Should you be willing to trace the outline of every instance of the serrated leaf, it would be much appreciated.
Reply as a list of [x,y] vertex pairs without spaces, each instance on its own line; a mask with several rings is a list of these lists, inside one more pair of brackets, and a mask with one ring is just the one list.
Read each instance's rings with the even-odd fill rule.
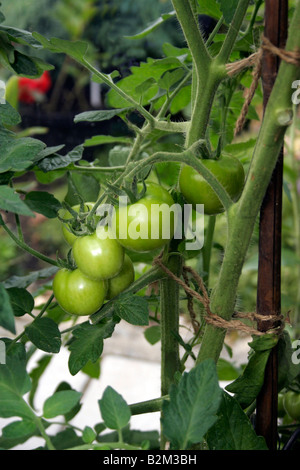
[[108,110],[104,110],[86,111],[79,114],[75,116],[74,121],[75,123],[82,122],[98,122],[112,119],[113,117],[118,115],[128,110],[130,108],[120,108],[118,109]]
[[104,422],[107,427],[111,429],[120,430],[127,425],[129,421],[131,416],[131,412],[129,406],[121,395],[115,391],[112,387],[108,386],[104,392],[101,400],[99,400],[99,405],[102,417]]
[[146,299],[140,296],[136,295],[128,295],[124,294],[119,296],[114,303],[114,313],[122,319],[131,324],[135,325],[146,326],[149,322],[149,318],[148,303]]
[[11,212],[21,215],[34,217],[34,214],[19,196],[13,188],[7,186],[1,185],[0,188],[0,209]]
[[38,318],[34,320],[31,324],[25,327],[26,334],[29,339],[37,348],[42,350],[46,352],[58,353],[60,351],[61,343],[61,335],[58,326],[52,319],[44,317],[46,318]]
[[234,393],[237,400],[243,409],[250,406],[257,396],[264,382],[265,368],[272,348],[276,344],[278,339],[273,335],[266,335],[264,336],[255,338],[251,344],[253,349],[252,353],[251,353],[247,364],[241,375],[233,382],[225,387],[227,391]]
[[53,218],[57,217],[57,213],[62,207],[60,202],[51,194],[47,192],[41,191],[32,191],[27,193],[25,197],[25,201],[29,208],[33,211],[41,214],[49,218]]
[[239,1],[240,0],[217,0],[217,2],[220,6],[220,9],[224,17],[225,23],[230,24],[232,20],[238,5]]
[[103,348],[103,339],[110,337],[113,332],[115,324],[112,320],[101,322],[95,325],[91,325],[89,322],[85,322],[73,331],[73,336],[74,338],[69,347],[70,353],[68,364],[71,375],[75,375],[86,365],[88,361],[95,363],[101,355]]
[[15,276],[17,275],[12,276],[3,282],[5,288],[16,287],[23,288],[27,287],[38,280],[45,279],[49,278],[56,273],[59,268],[55,266],[51,266],[51,267],[31,272],[25,276]]
[[21,117],[17,110],[7,102],[4,104],[0,104],[0,124],[2,125],[13,126],[19,124],[21,121]]
[[39,153],[45,147],[44,143],[36,139],[29,137],[22,138],[12,138],[1,143],[0,148],[0,172],[2,173],[8,171],[22,171],[30,167],[34,162],[36,157]]
[[60,415],[64,415],[74,408],[78,403],[82,395],[82,393],[72,390],[62,390],[64,391],[59,391],[55,393],[44,402],[43,409],[43,416],[47,419],[53,418]]
[[[141,101],[142,106],[148,103],[156,96],[159,89],[158,85],[153,84],[146,92],[140,93],[138,87],[148,80],[150,76],[153,81],[157,82],[160,78],[167,70],[171,70],[181,65],[181,63],[176,57],[157,60],[148,58],[146,63],[142,62],[138,67],[131,67],[131,75],[128,76],[118,81],[117,84],[125,93],[129,95],[138,102]],[[117,108],[130,106],[130,103],[124,99],[114,90],[110,89],[106,96],[110,107]]]
[[264,438],[261,436],[257,436],[249,419],[240,406],[236,399],[223,391],[221,404],[218,413],[218,421],[211,427],[206,436],[206,440],[210,450],[268,450]]
[[4,286],[3,283],[0,283],[0,326],[14,334],[16,333],[15,326],[14,312],[11,304],[9,295]]
[[85,65],[84,58],[87,52],[88,47],[88,43],[83,41],[71,41],[58,38],[52,38],[49,40],[37,32],[33,32],[32,35],[34,39],[41,43],[44,48],[52,52],[63,53],[68,54],[66,55],[73,57],[77,61]]
[[6,364],[0,364],[0,416],[6,418],[16,416],[26,419],[32,419],[35,417],[33,412],[24,400],[22,396],[29,391],[31,386],[30,379],[26,371],[25,365],[25,361],[20,361],[18,357],[7,357]]
[[15,316],[21,316],[27,313],[31,313],[34,307],[34,299],[30,293],[26,289],[22,288],[13,287],[6,290],[9,295],[10,301]]
[[67,167],[71,164],[81,159],[84,148],[83,145],[78,145],[73,149],[65,155],[63,156],[56,154],[42,159],[37,163],[38,168],[45,172],[47,172]]
[[180,381],[177,386],[172,386],[170,392],[170,400],[163,403],[163,414],[162,418],[163,434],[171,442],[171,449],[183,450],[187,449],[193,444],[202,442],[204,436],[217,419],[216,413],[219,407],[222,392],[219,386],[218,381],[215,364],[213,360],[208,359],[197,365],[189,373],[184,373]]

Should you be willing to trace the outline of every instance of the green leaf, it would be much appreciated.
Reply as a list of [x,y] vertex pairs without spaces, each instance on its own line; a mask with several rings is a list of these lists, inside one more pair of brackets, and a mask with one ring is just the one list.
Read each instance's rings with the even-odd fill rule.
[[20,123],[21,121],[21,117],[17,110],[7,102],[4,104],[0,104],[0,123],[1,125],[14,126]]
[[21,215],[34,217],[34,214],[24,202],[20,198],[13,188],[7,186],[1,185],[0,188],[0,209],[11,212]]
[[15,287],[24,288],[39,280],[45,279],[49,278],[55,274],[59,268],[55,266],[50,267],[39,270],[31,272],[25,276],[12,276],[3,282],[5,288]]
[[30,293],[24,288],[13,287],[6,290],[9,295],[10,301],[15,316],[22,316],[27,313],[31,313],[34,307],[34,299]]
[[92,122],[98,122],[112,119],[113,117],[122,113],[126,111],[131,108],[121,108],[117,109],[109,110],[104,110],[86,111],[79,114],[75,116],[74,121],[76,123],[85,121]]
[[263,437],[261,436],[257,436],[249,419],[240,406],[236,399],[223,391],[221,404],[218,413],[218,420],[209,430],[206,436],[206,440],[210,450],[268,450],[267,446]]
[[133,141],[129,138],[125,137],[118,137],[103,135],[95,135],[90,138],[85,140],[84,142],[84,146],[87,147],[102,145],[110,144],[115,143],[120,143],[129,144]]
[[44,402],[43,411],[43,416],[47,419],[53,418],[59,415],[63,415],[67,413],[73,409],[78,403],[82,395],[82,393],[72,390],[66,390],[60,391],[55,393]]
[[5,141],[1,143],[0,148],[0,173],[8,171],[22,171],[30,167],[34,162],[36,157],[39,153],[45,147],[44,143],[36,139],[29,137],[22,138],[13,138]]
[[117,145],[110,149],[108,156],[108,159],[110,166],[114,167],[115,166],[121,166],[125,165],[129,154],[131,150],[129,146],[125,146]]
[[160,341],[161,337],[161,329],[159,325],[154,325],[152,326],[151,326],[144,331],[144,335],[147,341],[152,345],[153,345]]
[[215,19],[219,19],[222,15],[222,13],[218,4],[218,0],[198,0],[198,12],[201,14],[206,14],[206,15],[214,17]]
[[173,70],[175,71],[168,71],[164,74],[163,75],[158,82],[158,84],[162,89],[169,90],[173,86],[179,81],[182,79],[185,74],[184,70],[181,68],[177,69]]
[[99,400],[99,405],[102,417],[104,422],[107,427],[111,429],[120,430],[127,425],[129,421],[131,416],[131,412],[129,406],[121,395],[115,391],[112,387],[108,386],[104,392],[101,400]]
[[292,361],[292,357],[295,350],[292,346],[290,335],[287,331],[283,331],[283,332],[279,339],[278,344],[277,354],[278,358],[278,387],[279,391],[291,384],[296,377],[300,374],[300,364]]
[[3,283],[0,283],[0,326],[14,334],[16,333],[15,327],[14,312],[11,303],[9,295],[4,286]]
[[30,379],[26,371],[25,362],[20,360],[16,357],[7,357],[6,364],[4,365],[0,365],[0,416],[6,418],[16,416],[26,419],[34,419],[35,415],[23,398],[23,395],[29,391],[31,386]]
[[223,380],[227,381],[234,380],[239,377],[239,370],[232,364],[228,361],[220,357],[217,363],[217,372],[219,380]]
[[28,207],[33,211],[41,214],[49,218],[53,218],[57,217],[57,213],[62,207],[60,202],[51,194],[47,192],[41,191],[32,191],[26,194],[25,201]]
[[39,161],[37,165],[42,171],[47,172],[55,170],[60,168],[64,168],[68,167],[71,163],[75,162],[81,159],[84,148],[83,145],[79,145],[63,156],[57,154],[44,158],[40,161]]
[[175,11],[171,11],[171,12],[163,14],[146,28],[142,31],[134,35],[130,36],[125,36],[126,38],[131,39],[141,39],[151,33],[158,27],[164,23],[164,22],[170,18],[175,17],[176,13]]
[[253,349],[247,364],[241,375],[233,382],[225,387],[227,391],[234,393],[237,400],[242,408],[246,408],[254,401],[262,387],[264,380],[265,369],[272,347],[274,347],[278,340],[274,335],[266,335],[255,338],[250,344]]
[[238,5],[239,1],[240,0],[217,0],[217,4],[218,2],[220,6],[220,9],[224,17],[225,23],[230,24],[232,20]]
[[163,434],[171,442],[171,449],[187,450],[191,445],[202,442],[204,436],[217,419],[216,413],[219,407],[222,392],[219,386],[218,381],[215,364],[213,360],[208,359],[197,365],[189,373],[184,373],[180,381],[177,386],[172,386],[170,390],[170,400],[163,403],[163,414],[162,418]]
[[2,438],[6,439],[6,440],[10,439],[19,440],[22,442],[23,437],[24,438],[28,439],[28,437],[33,435],[35,433],[36,429],[36,425],[34,421],[32,420],[25,419],[21,421],[14,421],[10,423],[2,429]]
[[91,443],[95,440],[96,436],[96,434],[94,430],[91,427],[87,426],[86,426],[83,431],[82,436],[83,441],[86,443]]
[[54,321],[49,318],[38,318],[34,320],[31,324],[25,327],[25,332],[29,339],[37,348],[42,350],[46,352],[58,353],[60,351],[61,343],[61,335],[59,329],[57,325]]
[[68,179],[68,190],[65,198],[65,202],[66,202],[71,206],[78,204],[83,200],[85,202],[91,202],[96,201],[99,195],[100,185],[96,178],[93,175],[85,173],[78,173],[72,172]]
[[144,326],[148,325],[149,321],[148,303],[146,299],[140,296],[136,295],[121,294],[114,302],[114,313],[122,319],[131,324],[136,325]]
[[68,364],[71,375],[76,375],[90,360],[93,364],[98,360],[102,353],[103,347],[103,339],[110,337],[114,330],[115,324],[112,320],[108,321],[104,321],[92,326],[89,322],[84,322],[73,331],[73,340],[69,347],[70,353]]
[[0,27],[0,31],[1,31],[6,34],[11,41],[26,45],[40,49],[41,47],[40,43],[34,38],[32,34],[28,31],[16,28],[9,26],[1,25]]
[[83,63],[85,66],[84,58],[87,52],[88,47],[88,43],[83,41],[72,41],[56,38],[52,38],[49,40],[37,32],[32,33],[33,38],[40,42],[44,48],[52,52],[60,53],[64,53],[73,58],[80,63]]
[[[117,84],[124,92],[143,105],[145,105],[151,101],[157,94],[159,90],[159,86],[157,84],[151,86],[146,92],[142,86],[142,94],[139,90],[139,86],[146,82],[151,76],[151,81],[157,82],[166,71],[176,69],[180,66],[182,66],[181,61],[174,57],[172,58],[167,58],[159,60],[148,58],[146,63],[141,62],[139,67],[131,67],[131,75],[119,80]],[[125,99],[121,98],[119,94],[111,88],[107,94],[108,106],[115,108],[126,107],[131,105]]]

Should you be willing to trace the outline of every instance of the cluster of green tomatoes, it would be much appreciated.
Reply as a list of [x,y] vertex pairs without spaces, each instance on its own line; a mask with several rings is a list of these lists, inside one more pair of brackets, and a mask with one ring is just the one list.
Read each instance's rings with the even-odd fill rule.
[[[117,205],[114,212],[114,236],[110,236],[108,227],[98,225],[94,232],[82,235],[75,234],[63,224],[63,234],[71,249],[72,255],[76,269],[63,268],[58,271],[53,280],[53,290],[55,298],[61,307],[67,312],[74,315],[91,315],[100,309],[105,301],[113,298],[125,290],[135,280],[134,266],[127,252],[149,252],[161,248],[173,238],[174,232],[174,214],[169,210],[168,221],[164,220],[161,212],[153,212],[153,206],[165,204],[171,207],[174,203],[174,199],[166,188],[159,184],[148,181],[137,185],[141,195],[139,199],[126,205]],[[191,205],[204,204],[204,214],[214,215],[225,211],[222,203],[209,185],[197,171],[184,164],[179,175],[178,187],[185,201]],[[244,172],[242,164],[236,158],[229,156],[222,156],[216,160],[202,160],[208,169],[213,173],[234,201],[239,198],[244,184]],[[147,233],[147,237],[133,237],[129,229],[131,226],[138,227],[141,233]],[[89,212],[93,208],[93,203],[84,203],[85,211]],[[164,222],[168,224],[170,229],[167,235],[163,229]],[[73,208],[73,212],[83,211],[80,205]],[[142,206],[143,210],[138,209]]]

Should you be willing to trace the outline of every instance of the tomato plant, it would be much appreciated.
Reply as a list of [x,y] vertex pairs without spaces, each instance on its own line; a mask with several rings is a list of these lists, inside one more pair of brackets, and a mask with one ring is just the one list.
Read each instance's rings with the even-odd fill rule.
[[[0,341],[0,418],[4,420],[0,443],[1,450],[31,444],[31,438],[39,437],[38,450],[119,450],[134,451],[267,450],[270,445],[257,426],[258,404],[273,353],[278,353],[278,392],[283,394],[284,408],[290,416],[283,416],[278,402],[279,447],[287,441],[299,416],[299,360],[293,349],[299,333],[299,226],[298,161],[295,157],[298,118],[295,98],[300,75],[299,59],[300,39],[300,3],[293,2],[289,11],[289,33],[284,50],[279,51],[263,37],[263,17],[271,1],[231,0],[171,0],[171,9],[131,39],[141,39],[168,25],[176,36],[179,24],[185,41],[162,44],[161,58],[151,57],[127,70],[99,70],[88,43],[81,37],[70,40],[3,25],[4,15],[0,12],[1,62],[9,95],[21,78],[38,81],[52,74],[49,55],[62,54],[66,57],[60,79],[64,80],[66,67],[76,65],[105,95],[101,108],[73,112],[71,135],[83,124],[90,135],[80,144],[66,150],[64,141],[48,145],[36,135],[41,129],[21,129],[22,108],[7,100],[0,81],[0,231],[15,247],[12,262],[7,264],[8,277],[0,282],[0,327],[7,332]],[[50,393],[37,413],[36,394],[54,355],[66,353],[69,375],[88,374],[88,384],[102,378],[101,360],[105,342],[110,340],[118,325],[135,327],[152,346],[160,342],[160,394],[131,404],[109,385],[97,400],[93,424],[80,427],[72,423],[87,395],[73,389],[66,376],[60,384],[53,373]],[[287,210],[283,211],[283,255],[289,275],[283,277],[284,308],[291,302],[292,318],[288,328],[272,307],[265,332],[257,321],[257,259],[258,255],[257,222],[285,140],[286,132],[290,132],[285,157],[285,201]],[[280,56],[281,64],[268,102],[264,98],[265,77],[257,81],[263,57]],[[131,416],[160,412],[160,427],[152,432],[131,430]],[[204,235],[201,247],[189,248],[187,210],[203,203],[205,214],[192,213],[193,222],[201,221],[193,236]],[[250,350],[244,364],[234,364],[233,351],[241,330]],[[38,115],[38,103],[25,103]],[[122,1],[122,8],[127,12],[132,2]],[[63,417],[60,431],[55,431],[59,416]],[[175,209],[179,211],[179,237]],[[108,133],[107,123],[112,123],[113,132]],[[20,249],[27,257],[15,253]]]

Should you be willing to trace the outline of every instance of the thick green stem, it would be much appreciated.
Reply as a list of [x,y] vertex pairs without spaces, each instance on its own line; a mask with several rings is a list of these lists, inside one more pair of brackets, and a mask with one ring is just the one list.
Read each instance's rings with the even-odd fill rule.
[[[269,99],[244,189],[240,201],[229,210],[229,227],[228,240],[222,265],[217,284],[212,294],[211,301],[211,308],[212,312],[227,320],[231,318],[234,309],[239,279],[258,213],[267,188],[277,161],[278,156],[283,144],[284,135],[287,127],[291,122],[292,116],[291,88],[293,81],[299,78],[300,74],[299,67],[283,62],[280,67],[276,81]],[[198,358],[198,362],[210,357],[217,360],[221,351],[226,331],[207,325]],[[298,26],[300,22],[300,4],[297,4],[287,44],[287,50],[295,51],[300,49],[300,34]]]
[[194,63],[198,78],[204,86],[211,58],[206,47],[197,22],[196,16],[191,5],[189,0],[172,0],[173,5],[178,19],[180,23],[186,40],[193,58]]
[[[161,316],[160,322],[161,328],[161,392],[162,396],[167,395],[169,391],[170,386],[174,381],[174,375],[180,368],[179,345],[176,335],[179,328],[179,286],[177,282],[168,276],[160,281]],[[168,269],[173,272],[176,276],[180,277],[182,265],[182,258],[178,255],[170,255],[165,263]]]
[[[171,386],[175,380],[175,375],[180,369],[180,365],[179,344],[176,336],[179,329],[179,286],[177,282],[170,277],[160,281],[160,291],[161,315],[160,319],[161,333],[161,395],[164,396],[168,394]],[[180,277],[182,266],[182,259],[180,255],[168,255],[168,258],[164,262],[167,268],[171,271],[178,277]],[[165,449],[165,438],[161,432],[161,449]]]

